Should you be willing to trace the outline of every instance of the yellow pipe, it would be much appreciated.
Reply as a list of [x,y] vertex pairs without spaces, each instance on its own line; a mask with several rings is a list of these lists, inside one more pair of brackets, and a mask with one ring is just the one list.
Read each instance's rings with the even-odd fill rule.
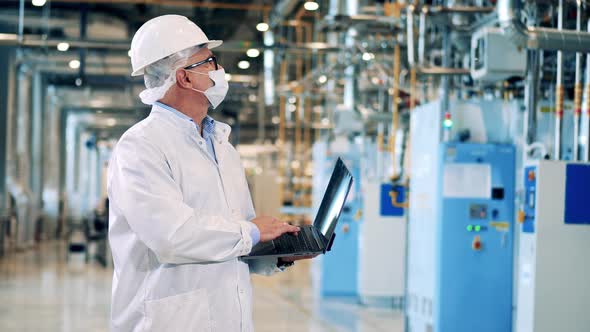
[[574,93],[574,108],[575,112],[574,114],[579,117],[581,113],[582,99],[582,85],[581,83],[577,83],[575,84]]
[[393,206],[399,208],[409,208],[409,201],[407,198],[405,202],[398,202],[397,199],[399,194],[397,191],[393,190],[389,193],[391,200],[392,207]]
[[563,114],[564,96],[564,89],[562,85],[561,84],[556,86],[556,117],[560,119],[563,118]]

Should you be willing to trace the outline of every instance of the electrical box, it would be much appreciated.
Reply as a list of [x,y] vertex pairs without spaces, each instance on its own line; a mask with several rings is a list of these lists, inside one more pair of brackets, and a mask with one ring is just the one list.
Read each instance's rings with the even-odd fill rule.
[[437,143],[429,151],[423,144],[413,150],[413,161],[419,160],[423,163],[412,172],[412,189],[410,193],[408,248],[408,284],[406,298],[406,310],[408,330],[415,332],[474,332],[508,332],[512,330],[513,238],[515,167],[515,150],[513,146],[500,144],[450,143]]
[[510,77],[516,76],[521,77],[525,75],[527,54],[526,49],[516,46],[508,37],[503,34],[501,29],[492,27],[486,27],[477,31],[472,35],[471,44],[471,75],[474,80],[492,82],[504,80]]
[[553,331],[586,332],[590,330],[590,284],[588,280],[590,276],[590,266],[587,262],[590,249],[590,209],[588,205],[587,192],[590,181],[590,164],[559,161],[539,161],[524,168],[524,198],[519,220],[521,223],[520,232],[517,285],[517,307],[516,332],[546,332]]

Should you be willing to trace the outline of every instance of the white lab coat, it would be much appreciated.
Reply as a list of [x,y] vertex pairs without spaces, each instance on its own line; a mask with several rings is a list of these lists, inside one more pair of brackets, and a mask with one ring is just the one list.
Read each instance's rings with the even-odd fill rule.
[[111,330],[118,332],[144,331],[165,332],[197,331],[212,332],[252,331],[252,294],[249,271],[268,275],[277,271],[275,258],[248,263],[238,258],[251,252],[252,243],[251,232],[253,226],[250,221],[255,215],[243,168],[238,153],[227,140],[231,129],[227,124],[216,122],[214,145],[219,168],[207,151],[206,144],[193,123],[181,118],[167,110],[154,106],[149,116],[126,132],[115,147],[108,171],[108,192],[110,199],[110,214],[109,237],[115,268],[113,279],[111,314]]

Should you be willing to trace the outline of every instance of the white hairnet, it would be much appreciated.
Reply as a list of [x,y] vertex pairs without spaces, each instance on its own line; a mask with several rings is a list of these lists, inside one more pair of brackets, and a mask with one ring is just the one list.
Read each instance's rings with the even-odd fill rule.
[[143,90],[139,95],[139,96],[144,104],[151,105],[164,96],[170,87],[176,83],[176,70],[187,65],[187,60],[204,46],[199,45],[181,51],[162,59],[146,67],[144,75],[144,82],[147,89]]

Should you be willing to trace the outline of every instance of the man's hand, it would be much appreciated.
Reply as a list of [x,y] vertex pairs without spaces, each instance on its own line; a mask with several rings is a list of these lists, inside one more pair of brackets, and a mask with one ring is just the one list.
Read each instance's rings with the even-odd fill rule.
[[260,232],[260,241],[264,242],[273,240],[285,233],[291,233],[295,235],[300,231],[299,227],[293,226],[285,222],[281,222],[281,221],[275,218],[267,216],[264,216],[253,219],[252,221],[258,228]]
[[285,262],[294,262],[298,260],[311,259],[312,259],[318,256],[319,255],[310,255],[306,256],[299,256],[285,257],[281,257],[280,259]]

